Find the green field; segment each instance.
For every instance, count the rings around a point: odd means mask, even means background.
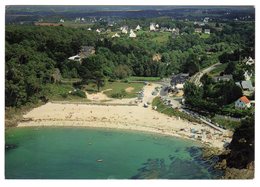
[[[206,39],[210,37],[210,34],[208,34],[202,33],[200,36],[201,38]]]
[[[148,40],[155,43],[160,45],[162,44],[166,44],[168,41],[171,34],[170,32],[153,32],[141,30],[142,31],[136,31],[136,38],[134,39],[139,40]],[[119,32],[113,32],[107,33],[107,36],[110,37],[116,33],[118,33],[120,36],[120,38],[129,38],[129,33],[127,34],[122,34],[120,30]],[[146,42],[148,41],[144,41]]]
[[[153,37],[152,41],[156,42],[158,44],[162,44],[167,43],[167,40],[168,42],[170,35],[171,37],[171,33],[169,32],[158,32],[160,33],[156,33]]]
[[[215,68],[215,69],[210,72],[209,73],[210,76],[215,77],[213,76],[217,76],[223,71],[224,71],[227,66],[227,63],[223,64],[221,64]]]
[[[76,83],[81,81],[81,79],[79,78],[62,78],[61,81],[61,83]]]
[[[162,78],[158,77],[144,77],[132,76],[126,79],[129,81],[158,81]]]
[[[100,91],[104,91],[104,95],[105,93],[108,97],[121,98],[132,98],[137,97],[137,92],[140,92],[144,85],[143,83],[128,83],[116,81],[117,82],[106,82],[104,86],[103,87],[102,86]],[[97,88],[95,84],[89,83],[91,84],[89,84],[85,86],[85,90],[89,92],[90,93],[97,92]],[[128,87],[128,91],[127,89]]]
[[[179,111],[180,110],[174,109],[171,107],[165,105],[159,97],[158,97],[154,98],[154,99],[152,103],[152,106],[157,106],[156,112],[157,111],[161,113],[165,114],[171,117],[172,116],[181,117],[179,118],[185,119],[192,122],[199,122],[198,120],[192,117],[191,116]]]
[[[226,119],[214,116],[216,117],[212,118],[212,121],[219,124],[220,125],[228,129],[233,130],[234,130],[241,125],[241,122],[240,121],[236,121],[228,119]]]
[[[78,96],[71,93],[71,94],[68,92],[73,92],[75,88],[70,84],[47,84],[45,89],[49,91],[46,94],[46,96],[49,100],[54,101],[88,101],[88,99],[83,97]]]
[[[62,22],[63,26],[67,27],[71,27],[75,28],[84,27],[88,28],[93,26],[93,24],[87,23],[75,23],[74,19],[73,21],[66,21],[66,19],[64,23],[63,24]]]

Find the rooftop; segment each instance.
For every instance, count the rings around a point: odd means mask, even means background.
[[[239,98],[239,100],[247,104],[250,103],[249,99],[245,96],[243,96]]]
[[[247,89],[251,91],[255,90],[254,89],[253,85],[252,87],[252,82],[249,80],[245,81],[243,81],[242,80],[241,85],[243,89]]]

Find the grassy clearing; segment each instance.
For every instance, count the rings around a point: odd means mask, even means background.
[[[157,33],[158,34],[154,36],[152,40],[153,41],[159,44],[163,44],[168,42],[166,41],[168,41],[170,36],[171,36],[171,33],[170,32],[166,32],[160,33],[161,32]]]
[[[162,78],[158,77],[144,77],[132,76],[126,79],[129,81],[158,81]]]
[[[198,122],[198,123],[200,122],[196,119],[192,117],[191,116],[179,111],[180,110],[174,109],[171,107],[165,105],[159,97],[157,97],[153,99],[152,106],[157,106],[157,109],[156,110],[161,113],[165,114],[169,116],[173,116],[180,117],[180,118],[185,119],[191,122]]]
[[[202,33],[200,36],[200,38],[206,39],[210,37],[210,35],[208,34]]]
[[[61,81],[61,83],[66,83],[64,84],[69,83],[76,83],[81,81],[81,79],[79,78],[63,78]]]
[[[137,92],[141,91],[144,85],[143,83],[127,83],[121,82],[115,81],[117,82],[106,82],[104,87],[101,87],[101,91],[104,91],[104,95],[105,94],[109,97],[115,97],[115,95],[121,96],[119,97],[122,98],[132,98],[137,97]],[[95,84],[91,84],[91,83],[85,86],[85,90],[89,92],[90,93],[97,92],[97,88]],[[127,92],[126,89],[128,88],[130,87],[134,88],[131,91]]]
[[[214,116],[216,117],[212,118],[212,121],[219,124],[220,125],[226,128],[231,130],[235,130],[237,128],[241,125],[241,122],[240,121],[236,121],[228,119],[226,119]]]
[[[227,63],[223,64],[221,64],[215,68],[215,69],[210,72],[209,71],[209,75],[215,77],[213,76],[217,76],[223,71],[224,71],[227,66]]]
[[[62,26],[69,27],[77,28],[82,27],[87,27],[88,28],[93,26],[93,24],[87,23],[75,23],[75,21],[66,21],[66,19],[64,23],[61,23],[64,25]]]
[[[81,97],[75,94],[73,94],[73,92],[75,88],[70,84],[47,84],[46,87],[47,90],[48,88],[48,92],[46,96],[49,100],[54,101],[58,101],[62,100],[67,101],[88,101],[87,98]],[[68,92],[72,92],[71,94]]]

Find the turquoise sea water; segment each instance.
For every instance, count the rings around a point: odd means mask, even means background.
[[[182,139],[138,132],[100,129],[80,128],[15,128],[6,130],[5,172],[6,179],[145,179],[206,179],[217,178],[221,173],[218,171],[213,170],[214,159],[206,161],[201,159],[201,151],[198,145],[191,141]]]

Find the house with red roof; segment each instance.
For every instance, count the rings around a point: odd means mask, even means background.
[[[250,100],[245,96],[243,96],[239,98],[235,103],[235,107],[239,109],[244,109],[252,107],[251,106]]]

